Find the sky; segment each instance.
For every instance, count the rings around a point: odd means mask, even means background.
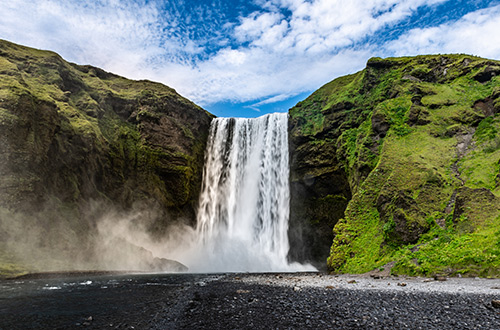
[[[0,2],[0,38],[28,46],[55,51],[68,61],[80,64],[89,64],[132,79],[146,79],[163,83],[217,116],[231,117],[256,117],[271,112],[284,112],[328,82],[337,77],[363,70],[369,57],[409,56],[423,54],[463,53],[500,60],[500,0],[226,0],[124,0],[17,0]]]

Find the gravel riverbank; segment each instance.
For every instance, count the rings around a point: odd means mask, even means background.
[[[500,300],[500,280],[455,278],[442,281],[420,278],[382,278],[376,279],[366,276],[335,276],[320,274],[220,274],[216,275],[190,274],[167,275],[151,274],[94,276],[59,278],[20,279],[0,282],[0,329],[245,329],[500,329],[500,309],[494,308],[491,301]]]

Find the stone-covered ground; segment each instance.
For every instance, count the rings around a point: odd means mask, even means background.
[[[78,274],[78,277],[53,279],[48,278],[8,280],[0,282],[0,329],[245,329],[496,329],[500,328],[500,309],[494,308],[492,302],[500,298],[500,280],[474,279],[449,279],[443,282],[424,278],[374,278],[358,276],[332,276],[319,274],[244,274],[198,275],[130,275],[98,276]]]

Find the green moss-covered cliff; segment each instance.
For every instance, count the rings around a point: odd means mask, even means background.
[[[57,250],[75,252],[72,247],[85,245],[85,239],[96,225],[98,215],[111,207],[121,210],[140,210],[148,213],[146,226],[152,233],[161,235],[168,224],[181,219],[188,222],[194,221],[194,210],[200,189],[204,152],[210,122],[213,116],[164,85],[148,81],[132,81],[90,66],[82,66],[69,63],[53,52],[37,50],[0,40],[0,242],[10,242],[21,239],[36,240],[41,250],[57,240]],[[0,246],[0,259],[14,260],[16,256],[7,251],[5,246]],[[37,227],[36,237],[29,237],[29,228]]]
[[[312,246],[313,250],[302,249],[293,244],[292,256],[297,259],[326,260],[329,271],[361,273],[391,265],[393,273],[420,275],[434,274],[496,276],[500,274],[500,62],[464,55],[435,55],[406,58],[371,58],[363,71],[330,82],[290,110],[290,127],[292,206],[291,227],[305,229],[290,233],[291,239],[304,235],[305,246]]]

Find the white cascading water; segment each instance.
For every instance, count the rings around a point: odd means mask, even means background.
[[[191,265],[191,269],[199,269],[205,271],[247,271],[251,272],[305,270],[304,266],[296,264],[290,265],[287,261],[289,246],[287,233],[289,212],[289,175],[287,117],[287,113],[277,113],[255,118],[217,118],[212,121],[206,153],[205,165],[197,219],[196,235],[198,239],[199,258],[196,265]]]

